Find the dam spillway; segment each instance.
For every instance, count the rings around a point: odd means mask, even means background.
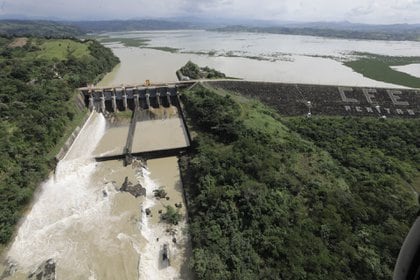
[[[158,108],[161,106],[168,107],[177,102],[177,97],[179,94],[179,88],[184,87],[190,84],[185,84],[180,86],[176,85],[140,86],[115,87],[107,88],[81,88],[79,89],[84,99],[86,104],[90,110],[94,110],[98,112],[114,112],[119,111],[145,109],[154,108]]]
[[[124,159],[126,163],[130,163],[132,157],[138,157],[148,159],[172,156],[176,156],[185,151],[190,145],[191,140],[189,132],[186,125],[179,96],[178,86],[172,86],[130,87],[119,87],[115,88],[86,90],[82,88],[81,92],[84,96],[86,106],[92,111],[101,112],[105,114],[117,113],[122,111],[131,112],[131,118],[129,124],[109,128],[101,141],[95,154],[96,161],[102,161],[120,159]]]

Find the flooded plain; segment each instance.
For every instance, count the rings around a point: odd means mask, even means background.
[[[410,65],[396,66],[392,66],[391,68],[398,71],[408,74],[412,76],[420,78],[420,64],[408,64]]]
[[[189,60],[193,61],[201,66],[209,66],[224,73],[228,76],[254,81],[359,86],[396,87],[394,85],[369,79],[347,67],[341,62],[352,58],[355,52],[367,52],[376,54],[396,56],[420,56],[420,42],[396,41],[346,40],[304,36],[273,34],[214,32],[199,30],[181,30],[177,31],[149,31],[100,34],[115,39],[115,43],[107,44],[121,60],[121,64],[98,85],[113,84],[142,84],[147,78],[154,82],[165,82],[177,80],[175,72]],[[150,40],[148,47],[156,48],[169,47],[172,52],[148,48],[126,47],[118,43],[118,38],[138,38]]]

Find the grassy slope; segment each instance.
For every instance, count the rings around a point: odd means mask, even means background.
[[[84,56],[89,56],[90,54],[88,50],[88,46],[89,42],[87,43],[82,43],[67,39],[57,39],[55,40],[49,40],[41,42],[39,46],[40,50],[35,53],[36,58],[43,59],[49,59],[49,60],[53,59],[64,60],[68,55],[72,55],[77,58],[81,58]]]
[[[210,92],[203,94],[192,91],[185,93],[184,100],[190,123],[198,134],[193,143],[194,151],[190,157],[182,159],[182,167],[189,204],[190,229],[194,248],[193,265],[199,279],[389,279],[402,241],[410,226],[415,212],[416,200],[406,182],[419,175],[418,164],[419,150],[413,145],[420,133],[415,121],[391,120],[384,125],[378,125],[378,120],[370,119],[360,126],[360,135],[349,126],[343,129],[348,120],[334,117],[324,127],[322,118],[313,125],[305,123],[312,121],[303,118],[283,119],[270,109],[257,102],[234,96],[224,101]],[[389,147],[372,144],[381,141],[381,130],[368,130],[376,126],[393,131],[390,139],[394,149],[384,154]],[[354,165],[348,165],[333,151],[343,151],[354,160],[360,158]],[[409,149],[397,155],[401,141],[407,141]],[[347,151],[344,143],[349,143],[357,152]],[[363,145],[368,138],[372,142],[369,149]],[[318,133],[324,135],[323,142],[316,138]],[[405,134],[411,126],[413,131],[409,137]],[[219,100],[222,105],[214,105],[211,100]],[[334,137],[328,138],[330,131],[335,131]],[[307,139],[302,138],[297,131]]]
[[[395,66],[411,64],[416,63],[420,63],[420,57],[397,57],[383,56],[371,54],[361,53],[355,53],[362,56],[359,59],[343,63],[357,72],[367,77],[376,80],[414,88],[420,88],[420,78],[415,77],[408,74],[394,70],[389,66]]]

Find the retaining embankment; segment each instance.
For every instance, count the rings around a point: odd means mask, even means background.
[[[236,92],[251,98],[256,98],[267,104],[276,108],[281,115],[288,116],[298,116],[305,115],[309,112],[313,115],[352,116],[390,117],[409,118],[420,118],[420,91],[416,89],[398,88],[377,88],[367,87],[296,84],[261,82],[239,81],[205,81],[209,86],[229,91]]]
[[[63,159],[68,151],[80,132],[82,127],[83,127],[87,120],[90,114],[86,113],[83,118],[81,122],[73,131],[67,139],[63,146],[61,148],[57,155],[54,158],[56,162],[57,162]],[[76,98],[75,103],[76,108],[82,112],[85,110],[85,103],[83,95],[79,94],[78,94]]]

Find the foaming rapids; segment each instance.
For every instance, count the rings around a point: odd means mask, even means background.
[[[146,190],[146,197],[142,206],[142,218],[140,226],[140,230],[143,237],[145,238],[146,242],[145,246],[141,254],[139,264],[139,280],[178,279],[179,275],[175,269],[162,262],[162,244],[165,242],[171,242],[167,235],[165,232],[166,228],[159,224],[151,224],[147,215],[145,209],[151,208],[156,204],[153,190],[160,188],[150,177],[150,173],[144,166],[138,174],[138,179]]]
[[[78,233],[78,228],[95,227],[108,204],[103,200],[98,200],[98,193],[88,187],[96,164],[91,155],[96,145],[104,133],[106,126],[106,121],[103,115],[93,112],[80,132],[64,159],[58,163],[55,174],[42,184],[40,193],[36,201],[20,227],[13,243],[7,255],[8,259],[16,263],[25,271],[31,270],[45,260],[52,258],[59,262],[72,256],[73,251],[77,249],[78,244],[72,240]]]

